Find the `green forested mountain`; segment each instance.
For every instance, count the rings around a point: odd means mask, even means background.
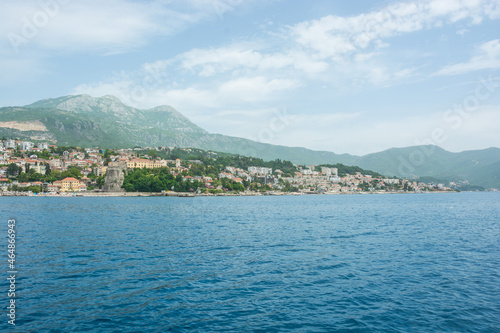
[[[161,106],[147,110],[138,109],[124,105],[115,96],[105,96],[97,99],[87,95],[77,95],[43,100],[21,107],[8,107],[0,108],[0,122],[13,122],[28,123],[37,121],[45,125],[46,130],[18,130],[0,126],[0,134],[7,137],[36,138],[51,140],[59,145],[72,146],[109,148],[143,146],[164,146],[191,147],[258,157],[268,160],[281,159],[288,159],[298,163],[326,163],[334,160],[349,164],[353,156],[345,154],[339,155],[329,152],[321,152],[300,148],[294,148],[272,145],[241,138],[209,133],[193,123],[170,106]]]
[[[439,147],[438,146],[420,146],[401,148],[394,148],[384,151],[356,158],[353,162],[355,165],[377,171],[386,175],[396,175],[400,177],[411,177],[415,176],[424,177],[431,177],[443,180],[454,181],[468,180],[471,184],[480,185],[484,187],[491,187],[500,188],[500,148],[490,148],[482,150],[465,151],[458,153],[449,152]]]
[[[336,164],[355,165],[390,176],[410,177],[415,176],[428,176],[446,180],[468,180],[471,184],[500,188],[500,149],[495,148],[457,153],[452,153],[435,146],[424,146],[390,149],[382,152],[361,156],[345,154],[341,155],[325,151],[315,151],[303,148],[272,145],[235,137],[209,133],[195,124],[171,107],[161,106],[148,110],[138,109],[123,104],[115,96],[107,96],[96,98],[86,95],[76,95],[42,100],[26,106],[0,108],[0,136],[37,140],[46,140],[61,145],[68,146],[114,148],[141,146],[169,146],[197,148],[257,157],[267,160],[283,159],[300,164]]]

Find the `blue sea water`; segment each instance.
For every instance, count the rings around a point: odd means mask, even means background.
[[[173,198],[169,197],[105,198],[2,197],[0,201],[2,216],[3,266],[0,331],[27,332],[388,332],[500,332],[500,193],[452,193],[444,194],[248,197],[215,197]],[[16,264],[18,272],[16,283],[16,327],[7,324],[7,221],[10,217],[17,220]]]

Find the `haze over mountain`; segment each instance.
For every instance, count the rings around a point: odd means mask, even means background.
[[[500,148],[495,148],[457,153],[452,153],[435,146],[421,146],[402,148],[394,148],[384,151],[363,156],[311,150],[305,148],[280,146],[263,143],[241,138],[209,133],[192,122],[170,106],[160,106],[146,110],[134,108],[123,104],[119,99],[110,95],[98,98],[87,95],[75,95],[41,100],[23,107],[0,107],[0,135],[8,138],[15,137],[37,140],[47,140],[63,146],[68,145],[84,147],[119,148],[139,146],[165,146],[188,147],[259,157],[267,160],[282,159],[301,164],[330,164],[341,163],[349,165],[357,165],[389,176],[410,177],[416,176],[421,177],[431,176],[439,179],[456,180],[468,180],[471,184],[500,188]]]

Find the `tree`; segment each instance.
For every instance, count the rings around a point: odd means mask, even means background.
[[[73,177],[79,179],[80,179],[82,175],[81,172],[81,168],[74,166],[69,166],[67,170],[67,171],[62,172],[62,179],[68,177]]]
[[[127,192],[131,192],[135,191],[135,189],[134,185],[130,183],[127,183],[122,186],[125,190]]]
[[[103,176],[101,176],[97,178],[96,185],[98,188],[102,188],[102,187],[104,184],[104,179],[105,177]]]
[[[45,159],[45,160],[49,160],[51,156],[49,151],[45,149],[41,152],[35,152],[34,154],[38,156],[38,158]]]
[[[22,169],[22,168],[17,166],[15,163],[12,163],[8,165],[7,170],[6,172],[8,176],[12,177],[16,177],[21,173]]]
[[[44,163],[45,167],[45,175],[48,176],[51,174],[51,168],[49,163]]]
[[[202,164],[194,163],[191,167],[190,172],[192,176],[203,176],[205,173],[205,166]]]
[[[158,152],[155,150],[152,149],[147,152],[148,156],[152,158],[152,159],[156,159],[158,156]]]

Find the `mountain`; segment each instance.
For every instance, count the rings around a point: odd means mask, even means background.
[[[427,145],[402,148],[394,148],[384,151],[359,157],[352,162],[362,168],[374,170],[382,174],[389,175],[396,175],[400,177],[431,177],[447,181],[456,181],[467,180],[472,184],[488,187],[500,188],[500,148],[490,148],[482,150],[465,151],[458,153],[449,152],[437,146]]]
[[[21,107],[0,107],[0,136],[52,141],[62,146],[97,147],[106,148],[144,146],[165,146],[188,147],[259,157],[265,160],[284,159],[300,164],[337,164],[355,165],[390,176],[411,177],[432,177],[445,180],[468,180],[471,184],[500,188],[500,149],[495,148],[457,153],[448,152],[436,146],[421,146],[391,149],[363,156],[311,150],[305,148],[280,146],[257,142],[241,138],[209,133],[193,123],[173,108],[168,106],[161,106],[146,110],[127,106],[114,96],[95,98],[88,95],[74,95],[57,98],[46,99]]]
[[[50,99],[45,99],[23,107],[0,107],[0,135],[7,137],[14,137],[49,140],[63,146],[98,147],[104,148],[146,146],[166,146],[189,147],[260,157],[267,160],[278,158],[292,160],[298,163],[327,163],[333,160],[349,163],[352,159],[352,155],[338,155],[331,152],[319,152],[301,148],[293,148],[256,142],[246,139],[209,133],[193,123],[170,106],[161,106],[147,110],[137,109],[123,104],[114,95],[95,98],[88,95],[77,95]],[[39,124],[38,130],[33,130],[35,124]]]

